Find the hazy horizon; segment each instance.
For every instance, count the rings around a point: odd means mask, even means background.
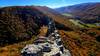
[[[0,3],[0,7],[13,6],[33,6],[31,5],[38,6],[46,6],[52,8],[57,8],[67,6],[75,5],[76,4],[87,3],[92,2],[92,3],[96,2],[100,2],[100,0],[93,0],[95,1],[87,0],[44,0],[46,1],[42,0],[1,0]]]

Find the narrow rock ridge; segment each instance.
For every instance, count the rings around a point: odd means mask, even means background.
[[[71,56],[71,54],[69,50],[68,49],[64,49],[66,48],[64,47],[59,33],[55,26],[55,23],[52,21],[50,21],[48,25],[48,31],[46,35],[47,36],[41,36],[37,37],[37,38],[34,42],[33,44],[25,45],[27,46],[23,48],[21,52],[22,54],[22,56]]]

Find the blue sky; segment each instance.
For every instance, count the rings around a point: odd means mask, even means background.
[[[100,2],[100,0],[0,0],[0,7],[5,6],[16,6],[29,5],[29,6],[32,5],[36,5],[47,6],[53,8],[61,7],[66,6],[77,4],[83,3],[94,2]]]

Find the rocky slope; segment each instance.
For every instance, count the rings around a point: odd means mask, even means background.
[[[100,42],[97,40],[97,36],[99,36],[100,35],[100,32],[99,32],[100,30],[90,29],[90,30],[88,29],[88,30],[85,30],[85,32],[81,32],[80,30],[79,32],[77,31],[76,33],[75,31],[70,31],[70,32],[64,31],[62,30],[60,31],[60,33],[62,37],[63,42],[66,48],[69,48],[70,52],[71,52],[72,56],[100,56],[100,53],[99,52],[100,52],[100,49],[99,49],[100,48],[99,44],[100,45]],[[95,34],[95,33],[97,33]],[[99,38],[99,37],[98,38]]]

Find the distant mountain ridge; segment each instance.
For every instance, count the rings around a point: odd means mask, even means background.
[[[93,23],[100,22],[100,18],[99,20],[100,16],[100,3],[99,2],[97,3],[86,3],[74,5],[65,7],[58,8],[54,9],[62,14],[65,13],[67,13],[72,14],[75,19],[77,19],[81,20],[86,23]]]

